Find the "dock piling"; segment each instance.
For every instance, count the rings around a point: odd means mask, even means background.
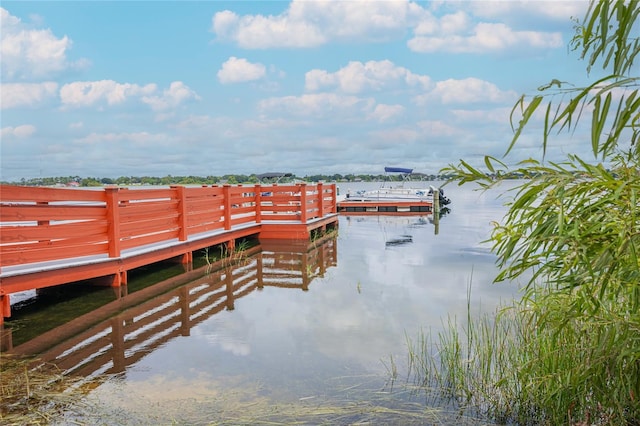
[[[440,193],[438,188],[433,188],[432,186],[433,194],[433,212],[434,234],[438,236],[439,230],[440,205],[439,197]]]

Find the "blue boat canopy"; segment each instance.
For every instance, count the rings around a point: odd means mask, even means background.
[[[385,172],[390,173],[400,173],[411,174],[413,170],[413,169],[406,168],[392,167],[385,167]]]

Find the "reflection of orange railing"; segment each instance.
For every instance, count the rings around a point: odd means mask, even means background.
[[[96,189],[69,189],[0,185],[0,325],[3,317],[10,315],[8,294],[97,277],[110,276],[113,287],[126,283],[128,270],[165,259],[181,256],[183,263],[191,262],[193,251],[225,242],[232,249],[236,239],[256,235],[260,240],[279,239],[308,240],[313,230],[337,223],[335,184],[302,184],[290,185],[236,185],[131,189],[115,187]]]
[[[86,377],[98,374],[120,372],[174,337],[189,335],[191,328],[225,309],[233,309],[235,301],[259,288],[270,286],[307,290],[312,279],[325,274],[326,268],[337,265],[337,242],[335,236],[294,252],[273,248],[266,245],[254,249],[254,254],[242,258],[239,265],[222,267],[212,273],[210,266],[200,268],[123,297],[96,310],[11,349],[10,334],[5,338],[6,353],[37,355],[42,362],[52,362],[68,374],[78,374]]]

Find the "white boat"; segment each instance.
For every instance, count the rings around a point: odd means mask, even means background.
[[[433,195],[435,191],[439,191],[439,205],[447,205],[452,201],[444,195],[442,188],[436,188],[432,186],[427,186],[420,187],[412,186],[416,183],[410,179],[414,169],[394,167],[385,167],[385,173],[399,173],[401,177],[401,181],[383,181],[381,185],[378,189],[367,191],[359,191],[354,194],[346,194],[346,200],[351,201],[374,202],[409,202],[413,201],[426,202],[433,202]]]

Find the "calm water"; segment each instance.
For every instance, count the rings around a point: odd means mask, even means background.
[[[262,252],[250,252],[233,268],[212,269],[205,266],[183,273],[174,266],[158,272],[158,285],[138,289],[130,283],[129,294],[115,301],[110,289],[69,300],[55,300],[69,322],[48,333],[23,343],[21,335],[48,321],[25,308],[9,326],[14,328],[16,347],[28,352],[38,352],[59,363],[69,373],[88,377],[84,400],[61,417],[60,424],[75,421],[88,424],[288,424],[295,422],[306,424],[479,424],[483,422],[448,414],[424,394],[404,387],[408,339],[427,329],[438,331],[449,315],[466,318],[469,287],[473,311],[489,311],[518,294],[514,284],[491,284],[496,271],[494,255],[481,242],[489,236],[492,221],[500,221],[505,210],[495,192],[484,193],[451,185],[444,188],[451,201],[450,212],[441,219],[437,235],[430,216],[340,216],[338,236],[303,248],[262,247]],[[341,191],[364,189],[378,184],[342,184]],[[88,306],[98,295],[106,299],[102,307]],[[69,312],[77,311],[84,305],[85,315],[73,320]],[[395,381],[389,377],[396,368],[399,374]]]

